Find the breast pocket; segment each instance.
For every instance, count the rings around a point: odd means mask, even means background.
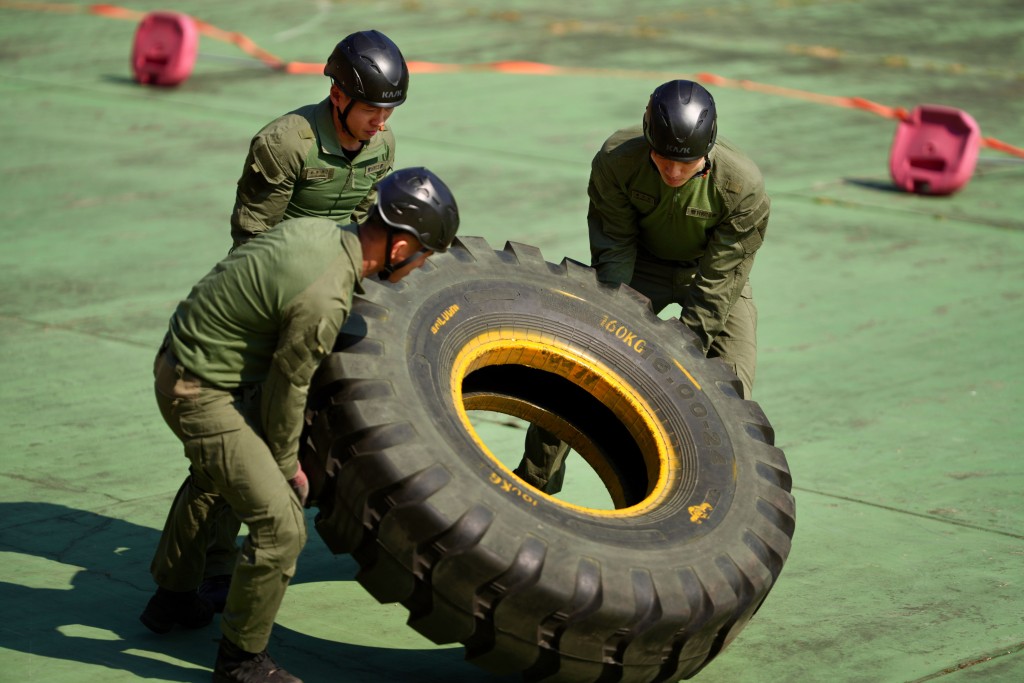
[[[388,169],[387,162],[381,161],[356,169],[353,186],[356,192],[362,195],[368,194],[376,184],[381,179],[386,175]]]
[[[641,216],[648,216],[654,210],[657,205],[657,199],[653,196],[637,190],[630,190],[629,195],[632,206]]]

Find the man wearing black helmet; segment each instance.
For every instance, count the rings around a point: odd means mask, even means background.
[[[707,356],[723,359],[740,378],[744,397],[750,398],[755,376],[757,314],[748,280],[755,256],[764,239],[771,206],[759,168],[730,142],[717,138],[717,111],[713,97],[703,86],[688,80],[675,80],[660,85],[649,98],[642,125],[620,130],[607,139],[593,160],[588,191],[590,201],[588,221],[592,263],[601,282],[615,285],[626,283],[649,298],[656,313],[672,303],[682,306],[681,319],[697,336]],[[524,459],[515,472],[545,493],[560,491],[568,447],[545,430],[531,427],[527,434]]]
[[[385,34],[372,30],[353,33],[339,42],[325,64],[324,74],[332,79],[328,98],[317,104],[304,106],[269,123],[253,138],[237,188],[235,205],[231,217],[231,232],[235,247],[288,218],[317,215],[345,223],[353,216],[359,222],[373,203],[373,185],[393,169],[395,154],[395,137],[386,123],[395,108],[406,100],[409,77],[407,65],[398,47]]]
[[[341,223],[362,221],[375,199],[375,183],[392,171],[395,154],[395,137],[386,123],[395,107],[406,101],[409,77],[407,65],[398,47],[385,34],[372,30],[352,33],[338,43],[325,63],[324,74],[332,80],[328,98],[317,104],[304,106],[269,123],[253,139],[236,191],[236,200],[230,223],[234,248],[267,231],[284,219],[300,217],[327,217]],[[210,545],[206,569],[207,575],[200,592],[221,612],[226,598],[231,572],[237,559],[239,522],[226,512]]]
[[[362,292],[361,278],[374,275],[395,283],[423,264],[430,253],[446,251],[458,230],[458,208],[449,189],[436,175],[423,168],[399,169],[380,182],[375,202],[363,223],[343,225],[324,218],[294,218],[234,250],[198,282],[170,319],[169,332],[155,362],[155,393],[163,418],[183,444],[191,468],[173,503],[150,569],[159,588],[139,618],[151,630],[164,634],[176,626],[199,628],[211,622],[214,608],[196,592],[203,575],[207,547],[219,512],[227,507],[249,527],[239,562],[235,566],[221,623],[222,637],[213,676],[214,683],[246,682],[285,683],[300,681],[275,664],[266,651],[272,625],[306,537],[303,509],[309,485],[296,457],[309,384],[321,360],[328,354],[351,307],[353,292]]]

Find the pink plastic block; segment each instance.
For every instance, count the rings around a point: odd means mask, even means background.
[[[176,85],[186,80],[191,73],[196,59],[198,44],[198,33],[195,23],[188,15],[172,12],[157,11],[146,14],[138,26],[133,46],[131,62],[135,80],[142,84],[166,86]]]
[[[958,109],[936,105],[920,105],[911,112],[909,118],[898,125],[890,155],[890,170],[894,183],[903,190],[920,194],[943,195],[955,192],[967,183],[975,169],[981,138],[979,126],[969,114]]]

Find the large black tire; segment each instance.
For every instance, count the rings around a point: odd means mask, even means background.
[[[760,407],[739,397],[739,381],[722,363],[705,359],[693,335],[677,320],[661,321],[636,291],[599,285],[594,271],[575,262],[546,263],[538,249],[513,243],[496,252],[481,238],[464,238],[397,285],[369,283],[313,383],[302,461],[311,478],[319,533],[333,553],[351,552],[361,567],[357,580],[380,602],[401,602],[409,611],[409,625],[436,643],[463,642],[467,659],[497,674],[521,672],[528,681],[671,681],[692,676],[729,644],[762,603],[780,573],[790,549],[795,513],[787,462]],[[571,444],[599,474],[616,504],[615,510],[596,510],[562,502],[526,485],[495,457],[478,436],[466,410],[487,410],[513,415],[540,424]]]

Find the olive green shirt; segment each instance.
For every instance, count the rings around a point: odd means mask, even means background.
[[[231,217],[231,232],[235,247],[288,218],[311,216],[330,218],[339,223],[361,222],[376,199],[375,183],[393,170],[395,151],[394,134],[388,126],[376,135],[350,160],[338,141],[333,121],[333,105],[328,98],[320,103],[306,106],[272,121],[253,138],[237,188],[235,205]]]
[[[228,391],[260,384],[264,436],[285,477],[291,478],[296,473],[298,445],[309,384],[320,362],[331,350],[338,333],[351,308],[353,292],[361,293],[362,250],[355,224],[341,226],[328,219],[302,218],[282,222],[278,227],[234,250],[195,285],[188,297],[179,304],[170,321],[170,348],[183,366],[210,384]]]
[[[710,168],[678,188],[666,186],[650,156],[650,147],[639,126],[618,131],[607,140],[593,160],[588,192],[590,199],[588,218],[592,262],[602,283],[630,283],[638,257],[695,267],[695,275],[682,302],[681,318],[701,339],[706,351],[723,326],[749,275],[755,253],[763,242],[770,212],[770,201],[765,192],[762,175],[756,165],[727,140],[719,139],[709,156]]]

